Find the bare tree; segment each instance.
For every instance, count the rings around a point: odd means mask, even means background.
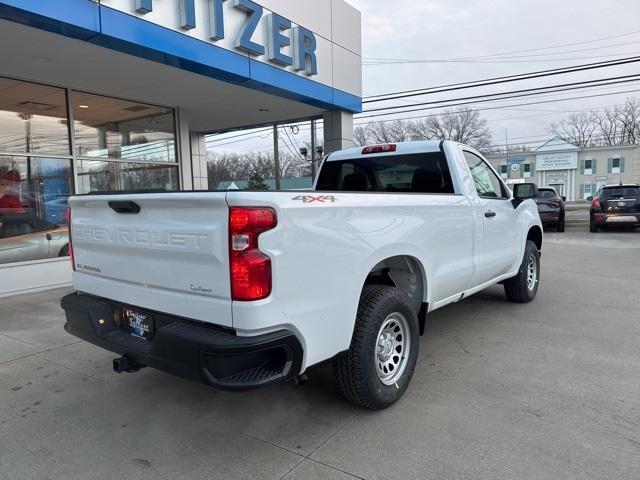
[[[354,141],[356,145],[361,147],[365,146],[369,143],[369,139],[366,126],[358,126],[354,128]]]
[[[627,99],[624,105],[607,108],[603,111],[596,111],[577,113],[572,114],[558,123],[553,123],[547,131],[560,137],[566,141],[580,147],[605,146],[624,144],[635,144],[640,142],[640,102],[636,99]]]
[[[588,147],[595,146],[599,137],[598,137],[596,116],[594,112],[581,112],[571,114],[565,119],[551,125],[547,131],[561,138],[567,142],[580,147]]]
[[[357,141],[363,145],[371,143],[393,143],[404,142],[410,139],[411,131],[411,124],[405,120],[393,120],[389,121],[368,123],[364,128],[364,131],[360,130],[357,133]]]
[[[623,138],[621,143],[628,144],[637,144],[640,140],[640,102],[636,99],[627,99],[627,100],[621,110],[621,125]]]
[[[469,145],[481,151],[486,152],[491,149],[492,141],[492,136],[486,120],[481,117],[479,112],[467,107],[459,107],[459,108],[445,110],[441,115],[429,117],[417,121],[412,124],[412,138],[416,140],[427,140],[432,139],[451,140]]]
[[[606,109],[602,112],[594,112],[594,121],[596,122],[599,136],[595,143],[606,145],[615,145],[623,142],[622,112],[618,106]]]
[[[208,156],[208,176],[210,188],[217,188],[220,182],[227,181],[246,181],[251,178],[271,179],[275,177],[275,167],[272,154],[264,152],[249,152],[245,154],[228,153],[220,154],[210,152]],[[288,152],[280,152],[281,174],[282,178],[298,178],[310,175],[310,160],[306,160],[300,156],[295,156]]]

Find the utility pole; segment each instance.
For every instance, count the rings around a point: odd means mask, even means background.
[[[315,153],[316,147],[316,121],[311,119],[311,164],[312,178],[312,182],[315,181],[316,173]]]
[[[509,161],[508,137],[508,130],[509,129],[505,128],[505,151],[507,166],[507,178],[509,178],[510,174],[511,165]]]
[[[281,175],[280,170],[279,147],[279,140],[278,125],[274,123],[273,130],[274,152],[275,178],[275,183],[277,191],[281,190]]]

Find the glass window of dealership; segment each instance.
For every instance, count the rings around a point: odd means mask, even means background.
[[[75,193],[151,189],[178,190],[180,174],[176,148],[176,123],[173,109],[2,77],[0,84],[0,264],[37,260],[68,255],[68,235],[66,224],[67,197]]]

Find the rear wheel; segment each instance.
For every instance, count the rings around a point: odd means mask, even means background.
[[[517,275],[509,279],[504,282],[504,287],[507,298],[512,302],[523,303],[527,303],[533,300],[536,296],[539,284],[540,274],[540,260],[538,248],[534,242],[528,240],[525,247],[524,257]]]
[[[417,359],[419,330],[417,317],[406,295],[396,288],[379,285],[370,285],[364,287],[360,300],[356,322],[350,348],[347,352],[334,360],[333,367],[337,385],[342,395],[352,403],[374,410],[386,408],[398,400],[407,388],[413,373]]]
[[[63,246],[58,256],[61,257],[65,257],[69,256],[69,246],[68,244],[64,246]]]
[[[598,227],[592,220],[590,223],[589,231],[592,233],[597,233],[598,231]]]
[[[561,233],[565,231],[565,221],[563,220],[558,224],[557,228],[557,232],[561,232]]]

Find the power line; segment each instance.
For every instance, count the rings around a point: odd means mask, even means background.
[[[532,59],[528,60],[520,59],[501,59],[454,61],[455,60],[441,61],[430,60],[400,61],[378,62],[363,62],[363,66],[408,65],[434,63],[457,63],[480,64],[497,64],[520,63],[539,63],[544,62],[548,63],[555,62],[561,62],[581,60],[592,60],[606,58],[616,57],[616,56],[628,54],[630,52],[617,52],[608,54],[600,55],[583,56],[563,58]]]
[[[639,92],[640,90],[625,90],[627,91],[619,92],[603,93],[595,95],[588,95],[577,97],[570,97],[552,100],[545,100],[541,101],[515,104],[516,105],[502,105],[494,107],[477,108],[473,110],[480,112],[490,110],[495,110],[534,105],[539,105],[547,103],[552,103],[563,102],[571,100],[578,100],[586,98],[591,98],[602,97],[610,95],[621,95],[627,93],[632,93]],[[381,117],[392,115],[398,115],[404,113],[416,112],[420,111],[454,107],[473,104],[478,102],[467,102],[465,103],[458,103],[436,107],[426,107],[413,110],[408,110],[400,112],[378,113],[359,118],[359,119]],[[423,115],[412,118],[434,117],[440,114],[435,114],[433,115]],[[405,118],[402,120],[408,120],[411,118]]]
[[[640,31],[635,31],[622,34],[584,41],[545,47],[540,47],[532,49],[521,50],[487,55],[467,57],[460,57],[454,59],[459,60],[477,59],[499,57],[509,55],[554,49],[581,45],[600,42],[602,41],[634,35],[640,33]],[[362,60],[387,60],[387,59],[365,58]]]
[[[362,113],[401,109],[409,106],[414,107],[428,105],[433,105],[453,101],[457,101],[477,99],[488,99],[508,95],[512,95],[504,98],[514,98],[541,94],[546,90],[553,92],[568,90],[574,90],[586,88],[632,82],[640,79],[640,74],[630,75],[593,80],[591,80],[531,88],[497,93],[476,95],[452,99],[436,100],[428,102],[417,103],[410,105],[397,105],[367,110]]]
[[[455,62],[470,61],[486,59],[505,60],[549,56],[565,55],[566,54],[605,49],[610,48],[640,44],[640,41],[621,43],[614,44],[580,49],[524,55],[512,56],[474,57],[455,59],[443,59],[439,60],[419,59],[363,59],[363,63],[376,64],[415,63],[430,63]],[[607,57],[623,53],[616,54],[612,53],[610,54],[601,56]]]
[[[391,100],[435,93],[440,93],[457,90],[500,84],[564,74],[628,64],[640,62],[640,56],[634,56],[613,60],[544,70],[526,73],[503,76],[474,81],[464,82],[439,86],[376,95],[365,97],[364,104]]]
[[[629,90],[621,92],[614,92],[602,94],[572,97],[561,99],[550,100],[524,103],[506,106],[501,106],[473,109],[477,111],[482,111],[499,109],[517,106],[525,106],[549,103],[555,103],[561,101],[566,101],[579,99],[592,98],[611,95],[630,93],[634,93],[640,91],[640,90]],[[416,109],[407,110],[396,112],[379,113],[360,117],[358,119],[370,118],[407,113],[436,109],[440,109],[466,105],[469,105],[484,102],[480,101],[476,102],[472,101],[470,102],[465,102],[449,104],[440,106],[424,107]],[[488,100],[491,101],[496,101],[505,100],[503,99]]]

